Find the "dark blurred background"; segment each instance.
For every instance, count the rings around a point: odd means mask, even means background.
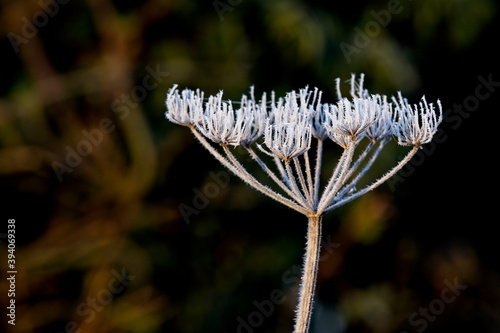
[[[500,276],[498,232],[497,129],[500,74],[498,70],[499,4],[492,0],[405,0],[340,2],[276,0],[158,1],[60,0],[2,1],[0,9],[0,55],[2,63],[0,86],[0,137],[1,255],[0,305],[3,310],[0,332],[207,332],[291,332],[306,230],[306,218],[257,193],[230,174],[194,139],[189,130],[164,120],[164,98],[173,83],[214,94],[223,89],[227,98],[237,99],[254,84],[257,95],[274,90],[278,96],[307,85],[322,89],[325,103],[335,101],[334,78],[349,79],[351,73],[366,73],[366,87],[373,92],[390,95],[400,91],[414,103],[425,94],[428,101],[441,100],[445,116],[439,133],[398,175],[380,188],[324,217],[324,238],[312,332],[500,332]],[[7,219],[16,219],[16,326],[7,324]],[[406,150],[390,144],[373,169],[372,180],[381,175],[400,159]],[[332,163],[339,152],[331,147]]]

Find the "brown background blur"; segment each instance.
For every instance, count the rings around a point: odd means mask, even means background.
[[[305,218],[269,200],[229,174],[197,143],[188,130],[165,121],[164,97],[173,83],[215,94],[222,88],[227,98],[238,99],[254,83],[257,94],[274,89],[278,96],[306,85],[324,90],[324,102],[334,102],[334,78],[348,79],[351,73],[365,73],[368,90],[390,96],[399,90],[414,103],[424,94],[428,101],[441,100],[446,114],[439,135],[392,182],[324,217],[324,242],[312,332],[500,332],[500,244],[495,228],[498,223],[497,128],[500,73],[498,69],[499,5],[492,0],[423,0],[334,2],[277,0],[163,1],[58,0],[0,2],[0,181],[1,211],[0,332],[180,332],[291,332],[297,285],[305,238]],[[16,326],[7,324],[7,219],[16,219]],[[372,179],[380,176],[406,152],[391,144],[374,169]],[[178,208],[181,203],[197,210],[187,218]],[[229,176],[229,184],[214,179]],[[283,296],[274,304],[272,294]]]

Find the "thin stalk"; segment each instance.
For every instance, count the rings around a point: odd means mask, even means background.
[[[251,156],[260,166],[275,183],[292,198],[296,201],[299,202],[300,200],[299,196],[298,196],[279,179],[273,171],[269,169],[269,168],[255,152],[251,147],[246,147],[246,148],[248,152]]]
[[[208,151],[222,164],[230,170],[236,175],[241,178],[244,179],[244,174],[241,174],[238,169],[219,153],[211,144],[207,142],[203,136],[198,132],[194,126],[190,127],[190,128],[193,134]]]
[[[234,165],[240,172],[236,175],[244,175],[239,177],[256,189],[264,194],[289,207],[295,210],[304,214],[307,214],[308,210],[305,209],[289,199],[284,197],[278,193],[275,192],[262,184],[249,173],[239,162],[226,145],[222,145],[223,149],[230,160]]]
[[[316,155],[316,164],[315,168],[314,185],[314,197],[316,201],[315,204],[315,209],[318,203],[319,202],[317,202],[319,194],[319,188],[321,169],[322,160],[323,148],[323,140],[319,139],[318,139]]]
[[[349,179],[355,172],[359,166],[364,160],[374,145],[373,141],[370,141],[367,145],[363,151],[358,157],[357,159],[349,169],[345,177],[347,179]]]
[[[296,203],[271,190],[259,182],[245,170],[226,146],[222,146],[231,161],[229,161],[225,158],[211,145],[204,138],[193,126],[191,130],[195,136],[206,149],[220,162],[245,182],[262,193],[283,204],[301,213],[308,215],[309,211],[303,208]]]
[[[316,201],[313,190],[313,182],[312,178],[310,162],[309,153],[310,152],[306,151],[303,156],[304,156],[304,162],[306,170],[306,174],[308,187],[308,192],[310,197],[312,198],[313,202],[312,206],[314,207],[316,205]]]
[[[306,183],[303,173],[302,168],[300,164],[299,157],[297,157],[293,159],[297,174],[299,178],[299,180],[305,196],[311,208],[315,207],[314,206],[314,205],[309,188]]]
[[[355,187],[358,182],[365,174],[371,167],[378,156],[384,147],[388,140],[384,139],[380,143],[376,150],[370,158],[364,167],[349,184],[344,187],[339,191],[338,196],[340,198],[344,197],[347,193],[348,194],[351,189]],[[348,175],[345,179],[349,179],[350,175]]]
[[[321,205],[325,196],[326,195],[331,192],[331,188],[336,180],[341,167],[344,163],[348,153],[348,149],[344,147],[344,150],[332,174],[324,191],[323,192],[321,199],[319,201],[318,205]],[[317,206],[316,209],[318,208]]]
[[[277,167],[280,173],[283,180],[289,187],[290,185],[290,181],[287,175],[286,174],[285,170],[281,161],[277,156],[274,156],[274,160]]]
[[[353,200],[376,188],[390,178],[402,168],[416,153],[420,147],[420,145],[415,145],[411,151],[392,169],[387,173],[371,185],[367,186],[363,189],[327,207],[323,212],[324,213],[328,212]]]
[[[355,147],[355,140],[353,139],[347,148],[347,154],[343,162],[344,164],[343,169],[339,175],[332,189],[328,189],[329,192],[324,192],[319,204],[317,211],[318,213],[322,214],[324,210],[328,205],[340,187],[343,183],[345,175],[348,169],[351,162]]]
[[[290,161],[288,160],[286,161],[285,162],[285,169],[287,173],[287,175],[290,180],[291,189],[298,195],[300,199],[299,203],[303,205],[303,207],[307,207],[312,211],[313,208],[309,205],[307,201],[302,194],[295,180],[292,169],[291,170]]]
[[[314,216],[309,216],[307,238],[307,244],[304,265],[302,275],[302,280],[299,293],[299,301],[296,314],[296,321],[294,329],[294,333],[308,333],[312,312],[319,261],[321,242],[321,216],[313,215]]]

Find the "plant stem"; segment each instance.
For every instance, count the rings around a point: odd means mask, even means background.
[[[315,215],[311,215],[308,222],[307,243],[304,265],[302,276],[302,281],[299,293],[299,302],[296,315],[296,321],[294,331],[294,333],[308,333],[311,318],[316,282],[319,261],[321,242],[321,216]]]
[[[392,169],[387,173],[371,185],[367,186],[363,189],[358,191],[357,192],[334,203],[327,207],[323,212],[324,213],[328,212],[353,200],[376,188],[381,184],[393,176],[397,172],[419,151],[420,145],[415,145],[411,151]]]
[[[227,145],[222,145],[223,149],[230,160],[239,172],[235,174],[237,175],[248,184],[260,192],[293,209],[304,214],[309,211],[298,204],[289,199],[284,197],[280,194],[275,192],[269,188],[265,186],[258,181],[240,164],[236,158],[229,149]]]

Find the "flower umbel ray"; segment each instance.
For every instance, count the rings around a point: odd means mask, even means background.
[[[364,75],[360,75],[359,79],[353,74],[350,80],[350,98],[342,96],[340,92],[340,79],[336,80],[337,101],[333,103],[321,103],[322,93],[316,88],[311,90],[307,87],[276,99],[273,91],[270,102],[264,93],[258,102],[251,86],[249,96],[243,95],[240,101],[227,101],[222,99],[223,93],[206,98],[200,90],[183,89],[180,93],[176,84],[168,92],[166,102],[166,118],[172,122],[189,127],[201,144],[221,163],[250,186],[286,206],[307,216],[309,222],[308,241],[294,332],[306,333],[309,327],[316,276],[322,215],[357,198],[381,185],[400,170],[412,157],[422,145],[431,141],[442,119],[442,106],[438,99],[437,108],[423,97],[418,104],[410,105],[400,92],[390,98],[384,95],[371,94],[363,87]],[[399,145],[412,147],[405,157],[378,179],[360,188],[356,187],[366,175],[385,146],[393,138]],[[325,186],[320,191],[324,141],[338,145],[343,151]],[[229,146],[242,146],[269,177],[262,181],[255,178],[235,156]],[[262,153],[271,157],[273,163],[269,166],[269,158],[261,159],[254,146]],[[313,161],[310,153],[312,145],[316,147]]]

